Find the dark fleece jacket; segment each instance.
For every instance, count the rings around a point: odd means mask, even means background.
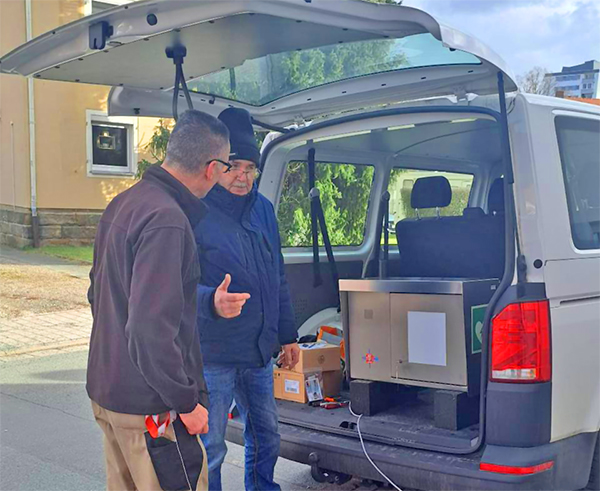
[[[158,414],[172,409],[180,413],[192,412],[198,402],[208,408],[207,390],[203,374],[202,356],[196,326],[197,296],[196,289],[200,276],[198,257],[192,229],[205,214],[207,208],[185,186],[161,167],[151,167],[141,181],[115,198],[109,205],[101,218],[96,237],[89,299],[92,306],[93,320],[87,375],[87,390],[90,398],[105,409],[128,414]]]

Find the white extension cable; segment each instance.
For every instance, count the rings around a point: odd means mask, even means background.
[[[352,415],[357,418],[357,429],[362,448],[364,453],[368,460],[381,476],[385,478],[390,485],[394,487],[398,491],[403,491],[396,484],[381,471],[371,458],[368,453],[366,449],[360,428],[360,421],[363,415],[358,415],[353,412],[351,406],[351,402],[349,405],[349,410]]]

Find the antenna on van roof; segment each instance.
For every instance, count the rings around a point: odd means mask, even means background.
[[[189,110],[193,109],[193,104],[189,92],[183,71],[183,61],[187,53],[187,48],[178,41],[176,41],[174,45],[165,49],[166,56],[170,59],[173,59],[176,73],[173,97],[172,110],[175,121],[178,119],[178,101],[180,88],[182,89],[186,99]]]

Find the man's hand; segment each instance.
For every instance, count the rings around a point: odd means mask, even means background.
[[[198,403],[192,412],[183,414],[179,414],[180,419],[188,431],[191,435],[204,434],[208,433],[209,428],[208,421],[208,411],[204,407],[199,404]]]
[[[214,303],[215,309],[218,315],[223,318],[234,318],[240,315],[243,306],[250,297],[250,295],[246,293],[242,293],[238,294],[234,293],[229,293],[227,290],[231,282],[231,276],[227,273],[221,285],[216,290],[214,297]]]
[[[282,368],[291,370],[296,366],[299,360],[300,354],[300,349],[297,343],[291,343],[293,344],[284,345],[282,348],[282,352],[278,361],[282,364]]]

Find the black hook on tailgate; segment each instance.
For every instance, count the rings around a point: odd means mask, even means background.
[[[193,104],[189,92],[183,71],[183,63],[184,59],[187,54],[187,48],[178,42],[176,42],[173,46],[167,47],[165,51],[166,55],[169,59],[173,59],[176,69],[175,81],[172,108],[174,118],[177,122],[178,116],[178,101],[180,88],[182,89],[186,99],[189,110],[193,109]]]

